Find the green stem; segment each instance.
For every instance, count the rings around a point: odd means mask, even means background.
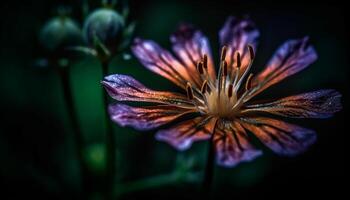
[[[70,70],[69,66],[56,66],[60,79],[63,91],[64,98],[68,113],[72,126],[74,139],[77,155],[80,172],[81,173],[82,197],[87,194],[85,192],[91,188],[88,188],[88,170],[85,164],[84,159],[83,151],[84,145],[84,139],[78,123],[78,119],[75,106],[74,105],[74,100],[72,95],[71,84],[69,74]]]
[[[215,134],[212,134],[212,136],[209,141],[208,154],[207,160],[204,177],[203,184],[203,188],[202,194],[205,195],[205,198],[210,198],[214,173],[214,167],[215,151],[213,135]]]
[[[113,189],[115,177],[116,159],[116,149],[115,140],[116,140],[115,136],[113,132],[112,125],[110,121],[110,119],[108,111],[108,107],[109,99],[107,92],[103,92],[104,106],[105,121],[106,129],[106,142],[107,158],[106,185],[107,183],[106,188],[107,198],[109,199],[113,199]],[[107,76],[108,74],[108,61],[103,61],[102,63],[101,61],[102,67],[102,71],[103,77]]]
[[[170,173],[172,174],[168,174],[160,175],[144,179],[128,183],[125,183],[121,185],[118,185],[117,194],[118,196],[123,194],[147,189],[154,188],[161,186],[170,185],[175,183],[178,179],[178,175],[174,173]]]

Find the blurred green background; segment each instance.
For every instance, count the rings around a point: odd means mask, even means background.
[[[253,71],[258,71],[263,67],[278,46],[288,39],[309,36],[320,57],[311,67],[274,87],[260,97],[279,97],[324,88],[334,88],[342,93],[344,109],[331,119],[317,120],[295,120],[298,124],[315,129],[318,133],[318,141],[304,154],[294,158],[279,157],[263,147],[265,154],[253,162],[240,164],[237,168],[229,169],[215,167],[214,191],[215,197],[246,198],[260,196],[272,196],[279,191],[298,196],[302,193],[308,195],[328,193],[335,193],[340,188],[346,174],[345,163],[345,117],[348,112],[349,84],[349,70],[348,33],[346,29],[344,6],[338,3],[326,4],[277,3],[256,1],[224,1],[146,0],[142,1],[130,0],[130,9],[131,19],[137,21],[136,36],[154,40],[170,50],[169,36],[180,22],[189,22],[200,28],[210,39],[214,55],[217,59],[219,50],[218,32],[228,15],[250,15],[262,32]],[[22,197],[35,196],[39,198],[60,199],[75,199],[79,198],[80,184],[79,170],[74,147],[71,126],[67,113],[58,76],[50,67],[42,68],[36,66],[36,61],[45,54],[38,41],[38,34],[43,24],[54,15],[55,8],[60,5],[69,5],[72,9],[72,17],[81,25],[83,24],[82,1],[53,1],[37,0],[24,2],[6,1],[1,4],[0,67],[1,109],[2,118],[0,129],[0,176],[1,190],[14,199]],[[203,142],[196,143],[189,151],[179,153],[167,144],[154,140],[155,131],[139,132],[129,128],[122,128],[114,125],[118,148],[117,183],[124,184],[125,193],[119,196],[123,199],[135,199],[143,197],[158,199],[168,197],[187,199],[198,198],[198,190],[201,178],[201,173],[192,181],[181,181],[177,183],[161,180],[158,188],[159,175],[171,174],[177,167],[179,157],[194,159],[193,171],[200,173],[204,167],[207,143]],[[87,146],[86,155],[90,171],[97,177],[104,173],[105,156],[104,151],[105,133],[101,84],[102,74],[98,60],[88,56],[82,56],[74,59],[71,69],[72,86],[80,124]],[[126,60],[121,55],[114,57],[110,65],[110,73],[121,73],[131,75],[149,87],[162,90],[178,90],[171,82],[148,71],[134,58]],[[145,180],[156,180],[154,187],[132,191],[134,181]],[[90,9],[95,10],[101,2],[90,0]],[[100,198],[97,188],[91,195]],[[102,187],[96,181],[96,188]]]

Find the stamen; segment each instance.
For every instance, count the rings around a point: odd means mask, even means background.
[[[206,54],[204,54],[203,59],[202,63],[203,61],[203,68],[206,69],[208,68],[208,64],[207,66],[208,62],[208,58]]]
[[[248,45],[249,55],[250,53],[250,59],[253,60],[254,60],[255,56],[255,53],[252,45]]]
[[[244,103],[246,98],[246,96],[250,93],[247,91],[245,91],[236,102],[234,106],[232,107],[232,111],[233,110],[241,106],[243,101]]]
[[[208,83],[207,80],[205,80],[202,85],[201,88],[201,93],[204,94],[207,92]]]
[[[189,100],[193,100],[194,96],[193,94],[193,90],[191,84],[188,82],[186,86],[187,96]]]
[[[250,54],[250,61],[248,65],[244,71],[242,75],[239,79],[239,80],[236,84],[234,90],[237,91],[238,91],[239,88],[243,80],[244,80],[248,73],[252,65],[254,57],[255,57],[254,51],[252,46],[250,45],[248,45],[248,49]]]
[[[220,80],[221,78],[222,76],[222,61],[220,64],[219,70],[217,75],[217,79]],[[219,81],[219,85],[220,83],[220,81]]]
[[[221,87],[222,85],[223,91],[224,91],[226,87],[226,79],[228,72],[227,66],[227,62],[226,61],[222,61],[222,76],[221,80],[222,82]]]
[[[236,67],[239,68],[241,67],[241,57],[239,52],[236,52]]]
[[[223,74],[224,68],[223,70],[225,63],[224,65],[225,61],[221,61],[223,62],[220,62],[220,65],[219,70],[217,75],[218,85],[218,95],[219,93],[218,97],[220,100],[220,95],[222,88],[223,76],[224,78]],[[227,64],[226,66],[226,71],[227,69]]]
[[[227,48],[228,47],[224,46],[222,47],[221,56],[221,61],[224,61],[226,56]]]
[[[224,60],[222,63],[223,69],[222,74],[225,78],[227,76],[228,72],[227,66],[227,62]]]
[[[253,75],[253,73],[250,73],[250,74],[247,79],[245,86],[245,89],[246,91],[250,89],[251,88],[251,84]]]
[[[229,98],[232,97],[233,93],[233,84],[231,84],[233,83],[229,84],[228,89],[228,96]]]
[[[233,85],[235,86],[238,80],[240,73],[241,61],[241,57],[239,52],[237,50],[236,52],[236,68],[234,80],[234,84]]]
[[[203,62],[199,61],[197,64],[197,69],[201,76],[204,72],[203,67]]]

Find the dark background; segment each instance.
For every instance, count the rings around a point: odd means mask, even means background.
[[[252,162],[244,163],[233,169],[215,167],[214,194],[219,199],[225,197],[232,199],[304,197],[314,197],[320,195],[331,195],[336,199],[345,193],[344,188],[347,180],[346,157],[346,136],[348,132],[345,128],[349,97],[349,47],[346,17],[346,6],[336,2],[328,3],[308,3],[304,2],[278,3],[255,1],[204,1],[146,0],[140,1],[130,0],[131,18],[137,22],[137,36],[154,40],[170,49],[169,36],[180,22],[189,22],[196,25],[209,37],[215,58],[219,49],[217,35],[227,16],[232,15],[242,16],[249,14],[262,32],[253,71],[260,70],[279,45],[288,39],[309,36],[319,56],[318,60],[307,69],[278,85],[271,88],[264,96],[280,97],[323,88],[334,88],[342,93],[343,110],[330,119],[308,119],[294,120],[298,124],[314,129],[318,132],[318,140],[306,153],[294,158],[279,157],[264,147],[265,154]],[[1,110],[0,143],[0,173],[1,195],[8,196],[12,199],[23,197],[32,197],[54,199],[77,199],[79,188],[78,171],[70,125],[67,115],[58,78],[52,69],[35,67],[35,60],[43,56],[43,51],[38,44],[38,34],[43,23],[53,15],[55,8],[59,5],[71,5],[73,10],[72,15],[78,23],[82,25],[81,1],[58,1],[34,0],[32,1],[4,1],[1,6],[0,65]],[[167,173],[174,169],[177,154],[187,157],[195,157],[199,164],[196,169],[202,170],[205,159],[205,143],[197,143],[187,152],[179,153],[166,144],[155,141],[153,137],[154,131],[143,133],[127,128],[114,127],[117,135],[119,169],[118,182],[128,182]],[[79,121],[88,145],[87,152],[91,169],[95,174],[103,173],[104,161],[103,151],[104,133],[102,105],[101,73],[98,61],[88,56],[75,60],[72,66],[72,78],[75,102],[78,109]],[[135,199],[146,197],[153,199],[167,198],[198,199],[198,183],[192,184],[178,183],[137,191],[122,195],[122,199]],[[119,56],[114,59],[110,66],[111,73],[120,73],[131,74],[146,85],[156,89],[176,89],[170,82],[146,70],[133,58],[127,62]],[[91,9],[99,5],[98,1],[91,1]]]

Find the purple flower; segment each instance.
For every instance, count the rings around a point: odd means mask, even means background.
[[[165,141],[177,149],[182,150],[188,149],[194,141],[213,139],[216,151],[216,161],[220,166],[232,167],[243,161],[250,161],[263,153],[250,143],[251,136],[246,133],[251,132],[263,143],[278,155],[293,156],[306,150],[317,139],[314,131],[270,117],[279,116],[297,118],[328,118],[341,109],[341,94],[331,89],[320,90],[287,97],[278,100],[262,103],[254,103],[251,99],[271,86],[302,70],[315,61],[317,57],[314,48],[307,43],[307,38],[288,40],[278,49],[263,71],[254,76],[249,72],[254,59],[259,33],[252,21],[248,19],[240,20],[230,16],[219,33],[220,45],[223,46],[220,59],[220,65],[217,75],[213,62],[208,40],[201,32],[188,25],[183,25],[171,36],[171,40],[175,56],[162,48],[153,41],[136,39],[132,48],[134,54],[146,68],[168,79],[184,90],[184,94],[151,90],[129,76],[117,74],[105,77],[103,84],[111,97],[119,101],[153,102],[157,106],[133,107],[123,104],[114,104],[108,108],[113,121],[122,126],[129,126],[139,130],[146,130],[153,129],[170,122],[186,114],[197,113],[197,117],[180,123],[168,129],[158,131],[156,138],[161,141]]]

